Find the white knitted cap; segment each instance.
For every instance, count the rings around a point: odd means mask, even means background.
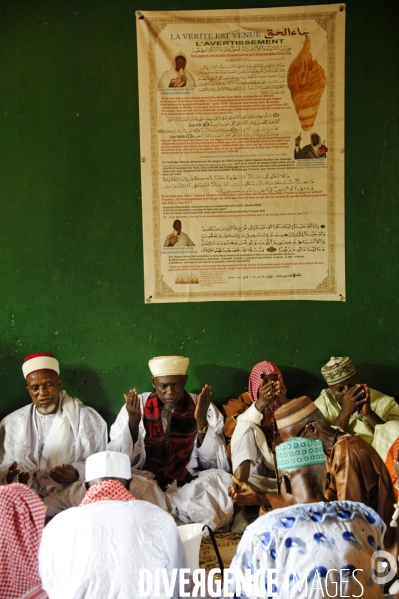
[[[120,478],[130,480],[131,478],[131,467],[128,455],[120,452],[105,451],[90,455],[85,462],[85,481],[88,482],[95,479],[111,477]]]

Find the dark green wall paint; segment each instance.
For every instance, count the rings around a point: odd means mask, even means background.
[[[346,103],[346,224],[347,302],[277,301],[144,305],[135,22],[135,10],[180,10],[188,7],[183,1],[143,1],[139,6],[128,0],[1,0],[0,5],[0,134],[2,155],[0,165],[0,241],[1,263],[0,310],[0,414],[5,414],[27,402],[21,370],[22,356],[35,351],[53,351],[60,359],[66,389],[102,412],[111,422],[122,404],[124,391],[135,385],[140,391],[149,390],[147,361],[152,355],[178,352],[191,356],[189,390],[198,390],[205,381],[213,385],[216,403],[244,391],[250,366],[266,357],[283,366],[292,396],[306,391],[314,395],[322,384],[318,369],[330,355],[349,354],[360,367],[361,379],[390,394],[399,394],[399,356],[397,340],[399,317],[399,235],[399,145],[398,116],[399,82],[397,0],[347,0]],[[195,0],[189,9],[271,7],[271,2],[238,0]],[[305,4],[288,0],[283,5]]]

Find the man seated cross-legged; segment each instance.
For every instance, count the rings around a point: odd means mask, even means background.
[[[273,363],[269,361],[262,361],[254,366],[251,371],[248,384],[248,392],[241,395],[235,400],[231,400],[223,406],[226,414],[226,420],[224,431],[227,437],[232,436],[230,445],[232,465],[234,476],[237,481],[230,489],[230,493],[234,492],[241,483],[244,489],[247,482],[252,489],[262,495],[262,502],[266,501],[265,493],[277,493],[277,484],[275,468],[274,448],[278,439],[278,432],[274,415],[276,409],[289,401],[286,397],[286,389],[280,369]],[[257,516],[258,499],[255,494],[247,494],[243,492],[235,496],[236,503],[240,504],[243,509],[237,510],[232,529],[235,533],[242,532],[252,516]]]
[[[70,397],[62,388],[59,363],[53,355],[48,353],[37,353],[26,357],[22,368],[32,403],[13,412],[4,418],[0,424],[0,484],[7,484],[18,481],[27,484],[42,497],[47,508],[47,516],[53,516],[60,511],[79,502],[84,473],[85,460],[92,454],[105,449],[107,441],[107,424],[93,408],[83,405],[78,399]]]
[[[125,452],[130,457],[133,476],[130,490],[137,497],[155,503],[185,523],[195,522],[207,524],[213,529],[222,528],[230,523],[233,512],[233,504],[227,492],[231,479],[223,434],[223,418],[216,406],[211,403],[211,388],[206,384],[199,395],[188,393],[185,389],[189,359],[182,356],[160,356],[149,361],[154,391],[140,394],[134,389],[124,396],[126,401],[110,431],[111,441],[108,446],[109,450]]]

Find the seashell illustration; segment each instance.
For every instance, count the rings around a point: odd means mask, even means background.
[[[287,74],[287,83],[302,129],[305,131],[311,130],[315,121],[320,103],[327,81],[325,71],[317,61],[312,59],[312,55],[310,51],[311,43],[309,37],[306,37],[303,47],[299,53],[290,64]]]

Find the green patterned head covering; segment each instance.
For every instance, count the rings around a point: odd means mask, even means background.
[[[319,464],[325,464],[326,460],[322,443],[319,439],[313,440],[300,437],[295,437],[281,444],[276,447],[277,466],[279,470],[286,470]]]

